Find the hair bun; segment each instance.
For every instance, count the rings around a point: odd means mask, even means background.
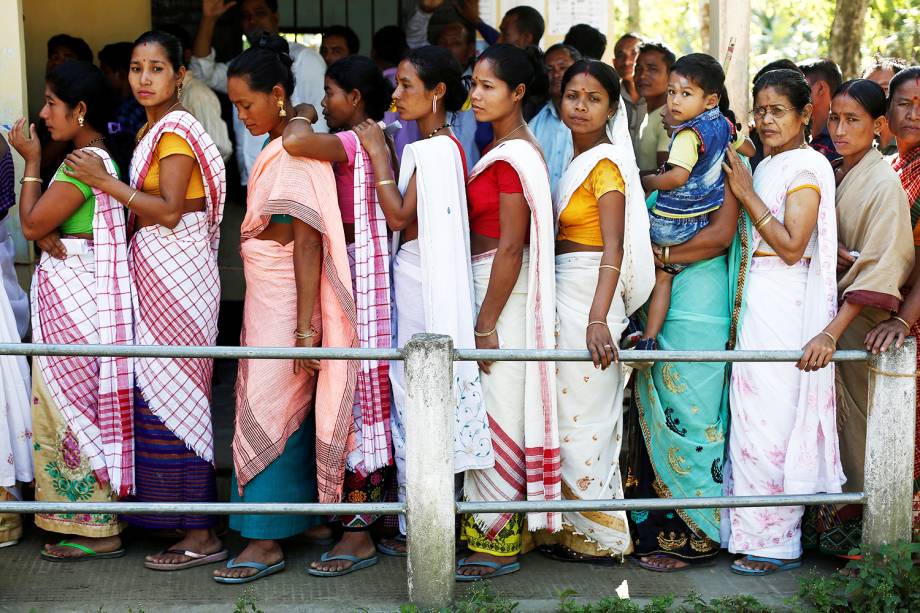
[[[263,32],[260,37],[256,46],[259,48],[268,50],[278,55],[284,65],[289,68],[293,65],[293,60],[290,55],[290,47],[288,41],[279,35],[274,35]]]

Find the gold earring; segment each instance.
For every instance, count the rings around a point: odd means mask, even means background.
[[[84,118],[83,116],[79,116],[78,119],[78,125],[81,127],[85,126],[84,125]]]
[[[437,113],[437,96],[436,94],[433,98],[432,103],[432,114]]]
[[[287,115],[286,111],[284,107],[284,101],[280,99],[279,98],[278,103],[279,112],[278,114],[280,118],[285,118]]]

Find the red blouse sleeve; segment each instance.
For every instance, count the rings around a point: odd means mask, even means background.
[[[508,162],[502,161],[498,161],[493,164],[494,171],[497,178],[498,188],[499,193],[513,194],[516,193],[523,193],[523,188],[519,177],[516,171]]]

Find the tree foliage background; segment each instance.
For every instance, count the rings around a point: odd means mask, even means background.
[[[750,68],[752,74],[768,62],[782,58],[800,61],[811,57],[831,55],[830,32],[838,1],[850,0],[751,0],[752,15]],[[920,0],[870,0],[865,18],[858,65],[866,65],[875,54],[899,57],[914,65],[920,62]],[[649,37],[659,38],[680,54],[708,49],[708,40],[703,40],[706,30],[704,20],[705,0],[666,0],[641,4],[638,31]],[[625,30],[628,17],[626,3],[614,3],[617,21]]]

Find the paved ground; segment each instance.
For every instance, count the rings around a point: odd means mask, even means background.
[[[143,555],[163,548],[165,543],[136,534],[127,536],[129,552],[125,558],[63,565],[42,561],[37,554],[45,535],[33,528],[26,540],[14,548],[0,550],[0,612],[60,613],[65,612],[107,613],[189,611],[200,613],[233,612],[245,587],[220,585],[210,579],[212,566],[171,573],[153,572],[142,567]],[[833,568],[827,559],[811,557],[803,569],[765,578],[738,577],[728,571],[729,557],[724,555],[714,566],[665,575],[647,572],[630,563],[614,567],[558,563],[533,552],[523,558],[521,572],[491,581],[494,592],[521,602],[518,611],[554,611],[561,591],[570,589],[593,601],[616,593],[638,599],[671,593],[681,598],[694,590],[707,599],[730,594],[751,594],[764,602],[779,605],[797,590],[797,580],[815,567],[830,573]],[[407,601],[405,560],[382,556],[378,566],[338,579],[315,578],[304,573],[308,562],[322,554],[322,548],[295,541],[286,544],[287,571],[252,584],[251,595],[257,607],[267,613],[283,611],[397,611]],[[229,537],[230,551],[239,551],[239,541]],[[458,597],[468,588],[458,586]]]
[[[142,567],[143,555],[163,549],[171,543],[157,540],[145,533],[129,532],[124,536],[129,553],[124,558],[63,565],[42,561],[37,554],[42,544],[57,539],[29,525],[25,539],[16,547],[0,550],[0,613],[104,613],[149,613],[172,612],[213,613],[243,613],[238,606],[245,587],[220,585],[210,579],[213,566],[172,573],[153,572]],[[827,574],[835,569],[831,561],[818,555],[808,559],[803,569],[766,578],[738,577],[727,570],[731,558],[726,554],[712,566],[671,574],[649,573],[630,563],[612,567],[560,563],[546,559],[534,551],[523,558],[521,572],[491,581],[494,592],[520,602],[518,611],[555,611],[560,591],[572,590],[587,600],[596,600],[616,594],[641,600],[670,593],[680,599],[693,590],[708,599],[733,594],[751,594],[764,602],[778,606],[797,590],[797,580],[816,567]],[[285,572],[252,584],[250,593],[253,603],[265,613],[296,611],[397,611],[407,600],[405,559],[383,557],[376,567],[337,579],[316,578],[305,574],[306,565],[321,554],[324,549],[294,538],[285,545],[288,566]],[[223,500],[227,497],[233,417],[233,387],[235,380],[235,361],[221,361],[216,364],[214,386],[214,413],[217,459]],[[240,551],[243,543],[232,533],[226,537],[231,553]],[[461,598],[467,588],[458,585],[457,595]]]

